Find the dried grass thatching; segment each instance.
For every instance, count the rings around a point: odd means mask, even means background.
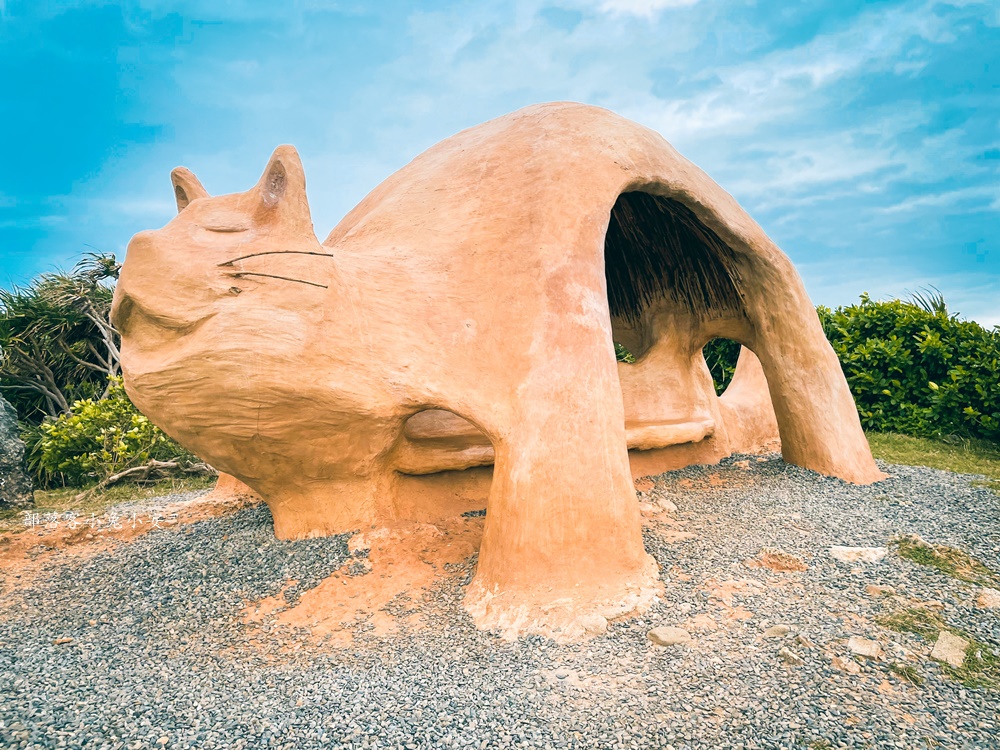
[[[734,251],[713,231],[699,220],[691,210],[677,200],[641,192],[628,192],[619,196],[612,210],[605,241],[605,268],[611,315],[634,324],[639,322],[643,311],[652,301],[666,297],[699,317],[708,319],[726,315],[741,314],[743,309],[737,260]]]

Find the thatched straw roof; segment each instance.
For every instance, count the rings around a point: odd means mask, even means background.
[[[677,200],[641,192],[627,192],[619,196],[612,210],[605,242],[605,267],[611,315],[637,324],[644,309],[656,299],[666,297],[699,317],[707,319],[743,312],[736,254],[716,233],[700,221],[691,210]]]

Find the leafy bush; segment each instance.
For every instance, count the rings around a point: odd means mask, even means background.
[[[866,431],[893,432],[923,437],[957,436],[1000,443],[1000,329],[989,330],[972,321],[965,321],[948,314],[943,298],[939,295],[915,295],[914,301],[874,301],[864,294],[858,304],[834,309],[816,308],[825,332],[839,359]],[[714,339],[705,346],[704,353],[719,394],[731,380],[740,346],[726,339]]]
[[[721,395],[731,380],[733,375],[740,350],[740,345],[734,341],[720,338],[711,340],[703,349],[703,353],[714,381],[716,393]],[[616,361],[631,364],[636,363],[636,358],[623,344],[615,342]]]
[[[924,436],[958,435],[998,442],[1000,438],[1000,333],[948,314],[943,303],[928,306],[897,300],[877,302],[863,294],[858,304],[833,310],[820,306],[818,312],[826,334],[838,356],[857,405],[863,426],[870,430]]]
[[[636,361],[635,356],[622,344],[617,342],[614,344],[616,356],[616,360],[619,362],[623,362],[627,364],[634,364]]]
[[[126,394],[120,378],[111,378],[106,398],[77,400],[71,405],[70,411],[26,430],[25,437],[29,453],[29,464],[44,485],[50,485],[57,477],[64,484],[79,486],[95,480],[100,481],[127,468],[144,464],[153,459],[167,460],[179,457],[190,458],[189,454],[136,410]]]

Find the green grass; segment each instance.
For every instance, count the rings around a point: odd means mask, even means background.
[[[149,485],[121,484],[93,493],[78,501],[76,497],[86,488],[66,488],[54,490],[35,490],[35,507],[30,511],[41,515],[56,512],[61,513],[73,511],[86,516],[90,514],[101,515],[109,508],[125,502],[147,499],[173,493],[205,489],[212,487],[216,481],[214,477],[184,477],[186,478],[165,479]],[[0,511],[0,532],[15,532],[24,529],[24,511],[14,510]]]
[[[906,633],[913,633],[927,639],[934,639],[940,630],[945,629],[945,622],[935,613],[922,608],[908,608],[876,619],[882,626],[897,632]]]
[[[970,641],[966,649],[963,665],[957,669],[947,665],[942,665],[943,671],[952,679],[969,688],[1000,688],[1000,655],[988,645],[964,635]]]
[[[891,433],[878,433],[872,432],[867,434],[869,444],[875,457],[891,463],[929,467],[961,473],[983,475],[988,479],[977,483],[1000,494],[1000,446],[982,441],[963,439],[948,441],[914,437]]]
[[[969,688],[1000,688],[1000,655],[989,645],[977,640],[962,630],[949,626],[939,614],[922,608],[912,607],[877,618],[878,624],[897,632],[912,633],[934,643],[941,631],[948,631],[968,641],[963,664],[959,669],[941,663],[942,672],[949,678]],[[921,685],[924,680],[914,667],[901,663],[895,663],[889,666],[891,671],[916,685]]]
[[[963,551],[959,549],[942,545],[931,545],[915,536],[899,536],[892,541],[900,556],[916,564],[932,567],[953,578],[967,582],[985,586],[995,587],[1000,586],[1000,575]]]
[[[911,665],[899,662],[896,662],[890,665],[890,671],[913,685],[919,686],[923,684],[924,679],[916,668]]]

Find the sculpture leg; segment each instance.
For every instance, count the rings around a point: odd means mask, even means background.
[[[790,314],[770,316],[765,336],[758,334],[755,349],[765,373],[778,427],[783,457],[788,462],[854,483],[867,484],[884,478],[874,461],[851,394],[836,355],[827,340],[812,307],[797,318]]]
[[[232,475],[220,472],[214,488],[203,500],[213,502],[230,502],[243,500],[253,502],[259,502],[260,498],[254,490]]]
[[[297,539],[326,536],[357,531],[387,519],[387,514],[391,513],[391,500],[395,491],[395,473],[387,470],[360,475],[354,475],[335,478],[303,479],[270,492],[262,492],[273,516],[276,536],[281,539]]]
[[[773,451],[780,447],[778,428],[765,374],[759,360],[749,348],[742,346],[736,368],[731,382],[719,400],[719,407],[725,425],[727,449],[730,453],[757,453]]]
[[[564,642],[604,631],[609,620],[644,611],[659,590],[657,565],[643,549],[639,513],[630,473],[623,426],[622,404],[615,376],[604,393],[592,380],[566,375],[559,385],[575,382],[581,386],[549,388],[547,394],[531,393],[530,383],[519,390],[519,403],[526,405],[511,418],[512,428],[497,443],[497,456],[476,576],[467,593],[465,607],[480,628],[498,630],[507,638],[535,632]]]

